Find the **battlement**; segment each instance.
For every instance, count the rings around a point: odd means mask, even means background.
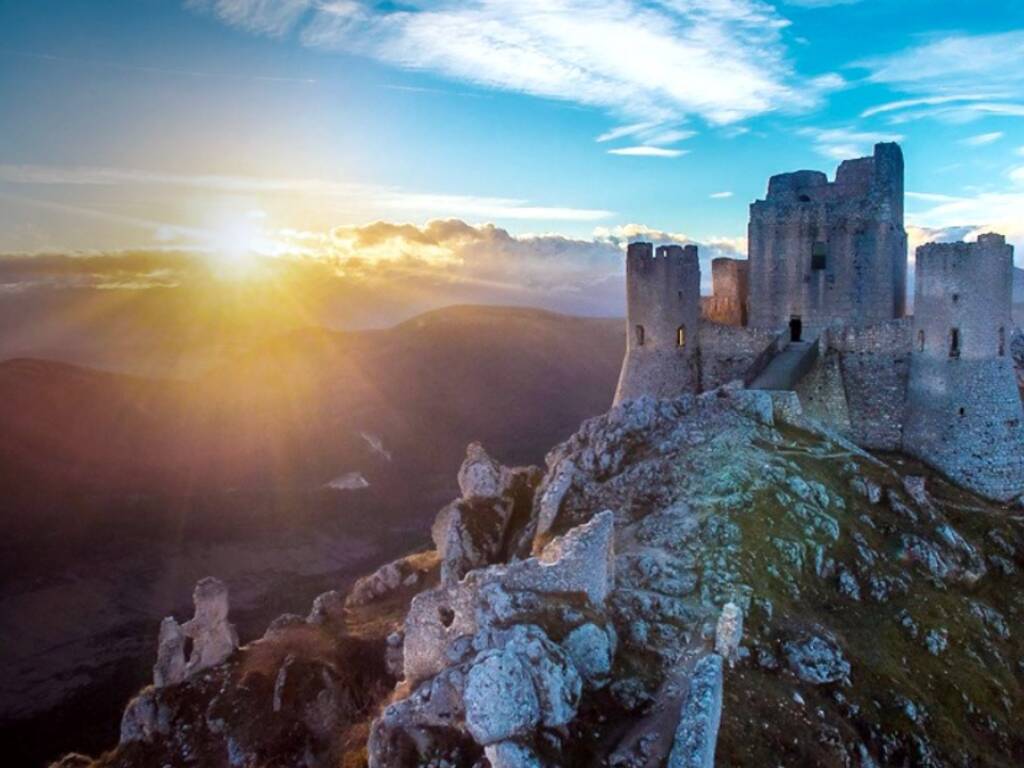
[[[698,264],[698,249],[696,245],[688,245],[684,246],[676,244],[661,245],[655,249],[651,242],[634,242],[627,245],[627,275],[632,274],[639,276],[646,275],[654,275],[662,270],[680,265],[690,268]]]
[[[899,217],[902,221],[903,163],[902,152],[896,143],[878,143],[872,156],[843,161],[837,168],[834,181],[830,182],[822,171],[805,170],[775,175],[770,178],[766,198],[753,203],[752,213],[774,205],[830,204],[865,200],[875,197],[899,197]]]

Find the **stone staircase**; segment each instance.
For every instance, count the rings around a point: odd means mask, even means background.
[[[756,377],[748,386],[749,389],[776,390],[794,390],[797,384],[810,369],[817,357],[818,351],[817,339],[810,341],[789,342]]]

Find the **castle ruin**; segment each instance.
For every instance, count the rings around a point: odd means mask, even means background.
[[[663,398],[704,391],[740,379],[747,388],[796,391],[804,411],[867,449],[901,451],[924,461],[960,485],[988,498],[1007,501],[1024,495],[1024,413],[1009,350],[1013,303],[1013,249],[1000,234],[981,235],[976,243],[932,243],[917,249],[914,316],[906,316],[907,240],[903,222],[903,156],[898,144],[882,143],[868,157],[842,162],[833,181],[819,171],[799,171],[771,177],[766,197],[750,205],[748,260],[716,259],[712,262],[713,296],[699,296],[700,272],[696,246],[629,244],[626,262],[628,340],[615,403],[646,395]]]

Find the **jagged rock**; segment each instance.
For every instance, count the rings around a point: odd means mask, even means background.
[[[743,633],[743,614],[740,608],[735,604],[731,602],[725,605],[717,622],[715,638],[715,651],[732,665],[735,661]]]
[[[209,577],[199,581],[193,592],[195,611],[194,617],[182,626],[183,633],[192,640],[192,651],[187,661],[186,674],[191,675],[199,671],[219,664],[228,658],[239,645],[236,629],[227,620],[229,609],[229,597],[227,585],[215,578]]]
[[[690,689],[684,702],[675,734],[675,741],[667,764],[669,768],[714,768],[718,732],[721,719],[723,688],[723,659],[717,654],[709,654],[696,663],[690,682]]]
[[[501,496],[505,489],[503,466],[489,456],[481,444],[476,441],[467,445],[466,458],[458,471],[458,483],[463,499],[469,500],[495,498]]]
[[[916,476],[905,476],[902,481],[904,488],[914,501],[921,507],[929,507],[931,504],[931,500],[927,492],[925,485],[926,482],[924,477]]]
[[[881,501],[882,495],[882,488],[875,482],[868,478],[860,477],[854,477],[850,482],[851,487],[858,493],[865,498],[872,504],[877,504]]]
[[[396,678],[401,679],[404,675],[403,647],[404,639],[404,631],[396,631],[388,635],[386,639],[385,658],[385,666],[389,674]]]
[[[533,749],[513,741],[506,741],[490,745],[485,748],[485,755],[492,768],[542,768],[542,764]]]
[[[166,735],[170,729],[167,710],[159,705],[155,688],[146,688],[129,702],[122,716],[119,743],[122,745],[134,742],[148,742],[158,735]]]
[[[419,566],[421,560],[414,555],[395,560],[380,567],[371,574],[357,580],[345,600],[345,605],[349,607],[360,607],[385,598],[402,589],[416,586],[424,577],[424,572]]]
[[[851,669],[849,662],[845,660],[841,650],[832,638],[820,635],[812,635],[803,639],[790,641],[783,644],[783,649],[790,669],[802,681],[817,685],[839,681],[849,676]]]
[[[554,604],[568,596],[583,596],[594,606],[603,605],[614,580],[613,514],[605,511],[588,523],[551,542],[537,558],[472,571],[460,582],[451,586],[442,586],[419,594],[413,599],[405,622],[404,671],[406,679],[415,682],[435,674],[449,664],[446,653],[450,645],[460,637],[471,636],[497,622],[511,623],[517,610],[517,593],[525,593],[528,600],[544,594],[551,596]]]
[[[186,663],[185,652],[186,636],[178,622],[172,617],[165,617],[161,623],[158,640],[157,661],[153,668],[154,686],[160,687],[181,682],[186,677]]]
[[[571,631],[562,642],[562,646],[586,685],[595,690],[602,688],[609,683],[616,647],[616,638],[613,627],[602,628],[595,624],[588,622]]]
[[[509,469],[500,465],[487,454],[479,443],[471,443],[467,449],[467,457],[458,473],[462,496],[442,509],[432,525],[431,534],[441,562],[441,584],[454,584],[471,570],[500,561],[509,545],[509,527],[514,519],[521,526],[528,526],[532,510],[532,496],[539,479],[539,470],[533,467]]]
[[[345,596],[341,591],[331,590],[317,596],[314,600],[306,621],[314,625],[322,625],[342,621],[344,616]]]

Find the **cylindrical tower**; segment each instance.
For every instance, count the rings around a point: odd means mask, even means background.
[[[664,245],[654,252],[651,243],[638,242],[628,245],[626,262],[627,308],[627,339],[626,352],[615,397],[615,404],[644,395],[663,399],[699,391],[699,358],[698,337],[700,310],[700,271],[697,246]]]
[[[939,469],[955,482],[991,499],[1008,500],[1024,494],[1024,415],[1009,347],[1011,328],[1013,250],[1002,235],[985,234],[974,243],[933,243],[917,248],[913,344],[903,438],[904,450]]]

